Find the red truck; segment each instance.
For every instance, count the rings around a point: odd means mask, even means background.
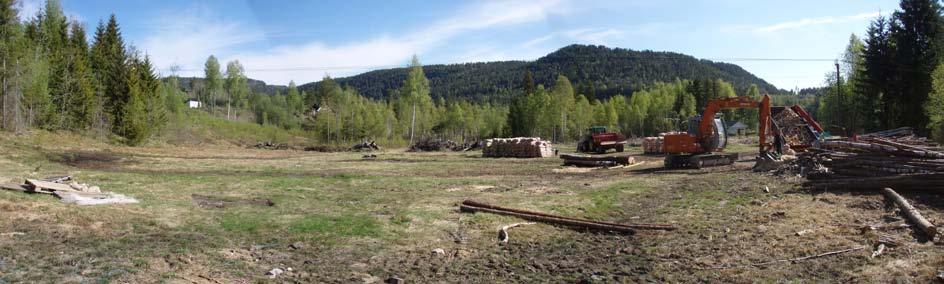
[[[583,137],[578,143],[577,147],[577,151],[586,153],[591,152],[600,153],[604,153],[609,149],[616,149],[617,152],[623,152],[625,144],[627,143],[625,137],[620,134],[607,131],[605,126],[596,126],[588,128],[588,134]]]

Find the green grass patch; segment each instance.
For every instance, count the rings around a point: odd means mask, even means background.
[[[234,213],[225,213],[220,220],[220,225],[225,231],[244,233],[257,233],[264,229],[272,227],[270,219],[258,214]]]
[[[325,236],[349,237],[353,236],[362,237],[379,236],[381,232],[380,225],[373,217],[361,215],[353,215],[347,214],[335,217],[318,215],[312,215],[306,216],[293,222],[289,226],[289,231],[295,233],[314,233]]]
[[[585,193],[584,197],[589,199],[590,205],[585,208],[585,214],[589,217],[600,217],[605,216],[615,211],[619,211],[620,199],[628,194],[639,194],[650,188],[636,181],[628,181],[615,184],[603,189]]]

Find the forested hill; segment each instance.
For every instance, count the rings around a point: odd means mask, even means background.
[[[569,45],[534,61],[511,61],[423,66],[425,74],[430,81],[431,94],[434,98],[443,97],[447,99],[463,98],[475,101],[503,101],[511,94],[521,92],[521,82],[526,70],[532,71],[536,83],[550,87],[558,74],[566,75],[574,84],[578,92],[603,98],[616,94],[626,94],[657,81],[670,81],[676,79],[710,79],[719,78],[732,83],[740,91],[755,83],[766,92],[777,92],[776,87],[736,65],[697,59],[691,56],[670,52],[643,51],[587,45]],[[373,98],[383,98],[401,86],[408,72],[407,67],[372,71],[346,78],[335,78],[338,83],[355,88],[363,95]],[[301,85],[299,89],[311,92],[318,82]]]
[[[247,79],[247,85],[253,93],[275,94],[276,92],[285,93],[289,87],[282,85],[268,85],[264,81],[252,79]],[[185,92],[192,93],[194,88],[200,89],[204,83],[204,79],[200,77],[180,77],[178,80],[179,87]]]

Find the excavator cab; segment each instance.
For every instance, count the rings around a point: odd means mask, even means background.
[[[725,149],[728,139],[725,122],[722,117],[716,116],[714,119],[714,126],[712,129],[713,133],[712,133],[703,137],[709,137],[703,147],[706,149]],[[698,127],[702,119],[702,115],[696,115],[698,116],[691,117],[688,126],[688,133],[693,136],[698,137],[702,137]]]

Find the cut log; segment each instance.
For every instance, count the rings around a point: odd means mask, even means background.
[[[466,200],[460,205],[460,210],[464,212],[474,212],[478,211],[503,215],[515,216],[535,221],[593,229],[621,231],[632,231],[632,229],[674,230],[678,228],[670,224],[626,224],[587,220],[553,215],[538,212],[508,208],[496,206],[470,200]],[[588,226],[584,226],[590,222],[594,225]],[[614,228],[621,228],[618,230],[614,230]]]
[[[937,235],[936,227],[923,217],[918,210],[909,203],[903,197],[899,195],[891,188],[884,188],[882,191],[885,197],[895,202],[899,207],[902,213],[920,229],[932,239]]]
[[[622,226],[615,226],[598,223],[590,221],[578,221],[567,219],[520,213],[472,206],[462,204],[459,209],[464,212],[482,212],[519,217],[527,220],[570,227],[575,228],[593,230],[618,232],[628,234],[635,234],[635,230],[631,228]]]
[[[565,154],[561,154],[560,158],[566,161],[608,161],[617,163],[623,165],[628,165],[634,163],[634,158],[630,156],[595,156],[581,155]]]

